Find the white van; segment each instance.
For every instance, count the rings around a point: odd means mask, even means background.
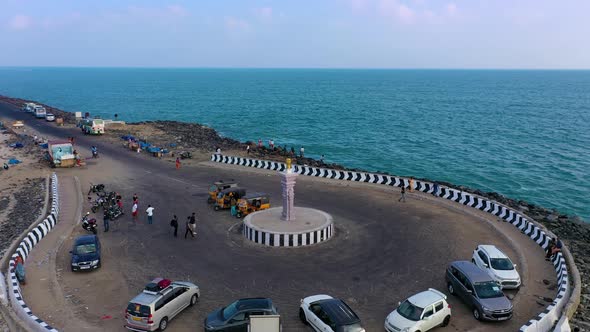
[[[39,105],[36,105],[34,108],[34,114],[36,118],[45,118],[46,114],[46,111],[44,107]]]
[[[22,110],[28,113],[33,113],[35,105],[36,106],[38,106],[34,103],[25,103],[22,108]]]

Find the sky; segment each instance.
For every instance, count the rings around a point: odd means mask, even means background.
[[[586,0],[279,0],[151,1],[104,0],[98,1],[63,0],[0,0],[0,66],[166,67],[377,68],[590,69],[590,1]]]

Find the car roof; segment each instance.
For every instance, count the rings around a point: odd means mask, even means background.
[[[484,251],[485,251],[487,255],[491,258],[507,258],[507,254],[506,256],[500,249],[493,245],[479,245],[478,247]]]
[[[343,300],[337,299],[331,298],[333,299],[328,299],[320,300],[313,303],[319,303],[322,308],[334,322],[335,324],[340,325],[347,325],[359,322],[360,320],[358,316],[352,310]]]
[[[232,192],[238,192],[240,191],[245,192],[246,190],[245,188],[237,187],[232,187],[224,189],[220,192],[226,194]]]
[[[245,298],[237,301],[237,310],[242,311],[242,310],[261,309],[271,309],[272,307],[272,302],[270,299],[266,298]]]
[[[156,301],[162,296],[166,294],[170,291],[176,288],[181,286],[190,287],[195,286],[191,283],[185,282],[177,282],[175,281],[170,284],[170,286],[165,289],[158,292],[145,292],[143,291],[135,297],[129,302],[144,305],[150,305]]]
[[[466,275],[472,283],[492,281],[491,277],[485,272],[478,267],[470,261],[456,261],[451,263],[451,265],[458,269]]]
[[[85,236],[81,236],[77,237],[74,243],[75,243],[75,245],[83,244],[94,243],[96,242],[97,236],[95,235],[83,235]]]
[[[424,308],[427,306],[444,299],[444,298],[440,292],[428,289],[430,290],[421,292],[412,296],[408,299],[411,303],[419,307]]]

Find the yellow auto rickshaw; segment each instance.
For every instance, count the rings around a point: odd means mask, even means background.
[[[263,193],[249,193],[244,196],[238,200],[237,207],[236,217],[240,218],[257,211],[269,209],[270,207],[270,200],[268,195]]]
[[[220,191],[217,195],[216,200],[214,206],[214,210],[217,211],[221,209],[231,209],[231,202],[232,198],[238,200],[246,195],[246,189],[238,187],[232,187]]]
[[[209,189],[207,202],[210,204],[215,203],[217,199],[217,196],[219,192],[225,189],[231,188],[238,187],[238,183],[236,182],[232,179],[228,180],[220,180],[214,183]]]

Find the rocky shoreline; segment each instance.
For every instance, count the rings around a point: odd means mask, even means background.
[[[129,134],[163,148],[167,148],[173,151],[197,151],[207,154],[219,148],[223,151],[229,151],[246,156],[246,147],[250,146],[248,157],[276,161],[284,161],[286,157],[295,157],[294,162],[301,165],[362,172],[365,170],[347,167],[310,158],[299,158],[291,152],[291,147],[283,146],[277,146],[273,149],[265,147],[259,147],[253,142],[243,142],[230,138],[220,136],[215,129],[199,124],[174,121],[146,121],[148,122],[129,123],[123,128],[112,130],[107,130],[107,134],[115,138]],[[568,247],[573,256],[580,273],[582,284],[582,293],[580,304],[576,313],[570,323],[574,331],[590,331],[590,225],[577,216],[572,216],[560,213],[553,209],[548,209],[520,200],[511,199],[494,192],[483,192],[476,189],[455,185],[451,183],[438,181],[440,185],[479,195],[499,202],[511,208],[522,212],[546,227],[562,239]],[[64,119],[64,123],[75,124],[74,114],[38,102],[45,107],[48,111]],[[26,102],[32,102],[23,99],[0,96],[0,100],[13,104],[19,107]],[[394,175],[387,172],[373,172],[381,174]],[[150,129],[150,134],[146,135],[146,128]],[[428,179],[416,178],[425,181],[433,181]]]

